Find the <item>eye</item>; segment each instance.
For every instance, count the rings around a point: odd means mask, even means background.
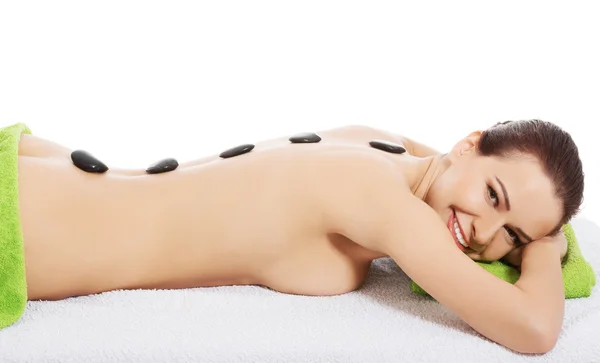
[[[492,187],[488,185],[488,195],[492,202],[495,208],[496,207],[497,207],[499,202],[497,193],[495,191]]]
[[[508,234],[512,241],[515,245],[521,245],[523,244],[516,233],[509,228],[505,228]]]

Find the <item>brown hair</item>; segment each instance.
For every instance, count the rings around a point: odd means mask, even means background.
[[[578,213],[583,200],[584,182],[584,174],[578,149],[569,133],[565,131],[553,123],[536,119],[530,120],[506,121],[498,123],[483,132],[478,143],[478,152],[484,156],[490,156],[507,157],[519,155],[529,155],[535,157],[540,163],[547,176],[554,182],[556,196],[562,201],[563,216],[556,227],[549,235],[555,235],[565,223],[569,222],[572,217]]]

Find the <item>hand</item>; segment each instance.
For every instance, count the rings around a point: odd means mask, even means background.
[[[523,250],[534,243],[554,243],[560,252],[560,257],[561,263],[566,256],[567,250],[567,241],[565,236],[562,230],[556,235],[544,237],[538,240],[529,243],[514,249],[502,258],[502,262],[506,263],[519,269],[521,265]]]
[[[566,256],[567,252],[568,243],[566,237],[562,229],[554,236],[548,236],[536,241],[529,243],[547,243],[554,244],[559,250],[561,263]]]
[[[568,250],[568,243],[566,237],[561,228],[561,230],[558,235],[559,237],[558,241],[560,250],[560,256],[561,262],[563,262],[567,254]]]

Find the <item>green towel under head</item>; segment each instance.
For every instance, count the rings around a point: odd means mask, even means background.
[[[569,223],[563,226],[563,230],[567,241],[567,253],[562,264],[562,273],[565,291],[565,298],[578,298],[590,296],[592,289],[595,285],[596,281],[595,273],[589,263],[585,260],[579,247],[577,239],[574,231],[572,225]],[[516,282],[520,275],[519,271],[509,265],[499,261],[495,261],[490,263],[484,262],[476,262],[483,268],[494,275],[512,284]],[[411,287],[412,291],[419,294],[428,295],[425,291],[412,280]]]
[[[31,132],[26,125],[20,123],[0,129],[0,329],[12,324],[18,320],[24,312],[27,300],[27,292],[25,270],[23,242],[20,219],[19,208],[18,183],[18,149],[20,137],[23,133],[30,134]]]

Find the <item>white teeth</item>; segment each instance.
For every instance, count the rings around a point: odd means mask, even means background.
[[[465,240],[460,231],[460,229],[458,225],[458,223],[455,219],[454,226],[454,228],[455,234],[459,242],[463,247],[467,248],[470,247],[466,244]]]

